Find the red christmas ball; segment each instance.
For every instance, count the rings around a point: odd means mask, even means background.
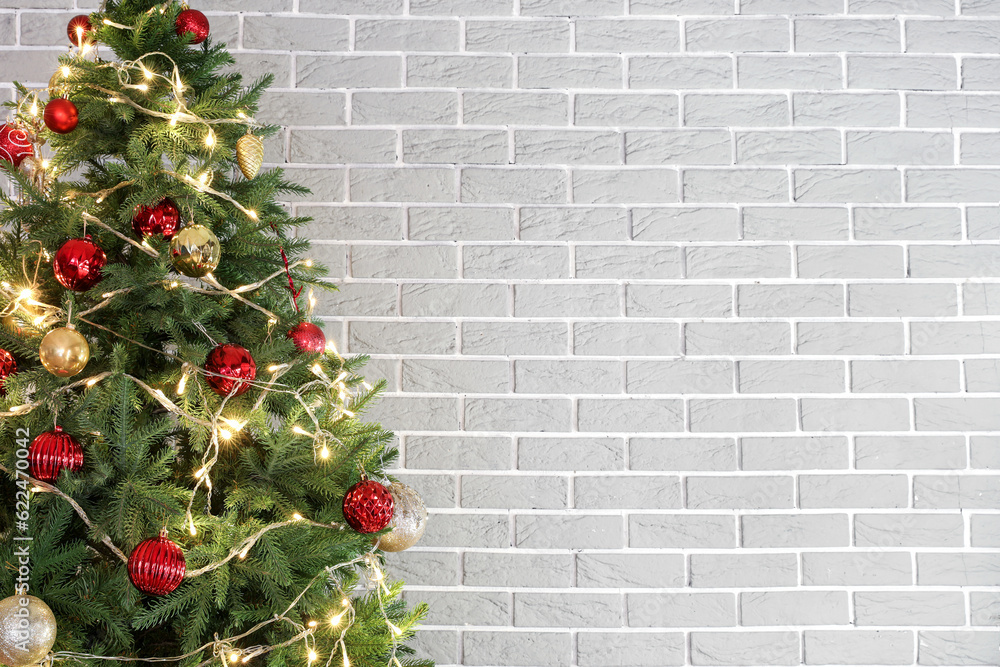
[[[343,502],[343,512],[346,522],[356,531],[364,534],[377,532],[388,526],[392,519],[394,510],[394,502],[393,497],[389,490],[380,483],[370,480],[362,480],[350,488],[345,495]]]
[[[292,341],[300,352],[307,353],[320,353],[324,351],[326,347],[326,339],[323,330],[319,327],[309,322],[301,322],[290,330],[286,337]]]
[[[0,160],[5,160],[12,163],[14,167],[19,167],[21,163],[26,157],[34,155],[34,149],[28,137],[28,133],[24,130],[8,124],[0,125]]]
[[[250,381],[254,381],[256,374],[256,365],[250,353],[243,347],[233,344],[224,344],[215,348],[209,353],[205,366],[206,370],[217,375],[209,375],[206,380],[211,387],[217,394],[225,396],[230,394],[235,387],[235,396],[242,395],[251,388]]]
[[[67,28],[67,32],[70,42],[75,46],[79,47],[87,37],[88,33],[92,33],[93,31],[88,15],[77,15],[70,20]]]
[[[43,117],[46,126],[52,131],[61,134],[67,134],[76,128],[78,123],[78,110],[74,103],[67,99],[63,98],[57,98],[49,101],[46,105]]]
[[[6,350],[0,348],[0,396],[6,396],[6,389],[4,385],[4,379],[9,376],[17,373],[17,365],[12,355]]]
[[[56,254],[53,263],[53,267],[56,279],[67,289],[80,292],[87,291],[99,282],[102,278],[101,269],[105,266],[107,259],[104,251],[87,236],[83,238],[71,239],[63,244]]]
[[[134,586],[144,593],[151,595],[165,595],[175,590],[183,580],[186,569],[186,560],[180,547],[168,538],[166,529],[163,529],[158,537],[145,540],[138,545],[128,559],[127,569],[129,577]]]
[[[133,219],[133,231],[141,238],[148,236],[161,236],[167,240],[173,237],[180,225],[180,211],[176,204],[169,198],[165,198],[153,207],[140,207]]]
[[[63,468],[67,468],[74,472],[79,471],[83,465],[84,457],[81,445],[70,435],[64,432],[60,426],[56,426],[54,431],[43,433],[35,438],[31,444],[28,454],[29,466],[29,474],[34,477],[43,481],[50,482],[56,481]]]
[[[200,11],[191,9],[187,9],[179,13],[176,23],[176,31],[179,36],[183,36],[187,33],[193,33],[192,44],[199,44],[205,41],[209,33],[209,22],[205,15]]]

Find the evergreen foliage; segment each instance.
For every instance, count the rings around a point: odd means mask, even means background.
[[[198,282],[175,274],[165,239],[147,239],[155,258],[96,224],[85,224],[84,211],[129,237],[135,211],[169,196],[180,206],[183,222],[207,225],[220,238],[224,256],[213,277],[229,289],[255,283],[283,269],[279,246],[292,262],[305,257],[310,244],[293,231],[309,219],[290,216],[277,200],[308,192],[275,168],[247,181],[235,167],[234,145],[247,129],[237,114],[253,118],[270,76],[245,85],[225,47],[208,40],[196,47],[174,31],[180,4],[141,0],[108,0],[102,12],[90,16],[99,48],[96,60],[72,52],[59,60],[71,73],[59,81],[79,110],[79,127],[66,135],[44,134],[53,149],[49,172],[65,176],[42,188],[8,163],[2,163],[21,197],[4,196],[0,220],[0,280],[17,288],[34,283],[34,299],[61,308],[62,326],[71,310],[74,324],[90,341],[91,361],[79,377],[59,379],[38,363],[38,345],[52,323],[39,327],[20,310],[0,327],[0,347],[13,353],[20,371],[6,380],[0,411],[40,400],[32,411],[0,419],[0,462],[3,466],[0,511],[0,590],[13,593],[16,574],[14,509],[16,446],[26,429],[32,438],[58,424],[83,444],[85,465],[77,474],[64,470],[55,485],[79,504],[94,524],[90,529],[66,500],[53,493],[32,493],[29,526],[32,572],[29,592],[47,602],[59,620],[56,650],[103,656],[178,657],[218,638],[233,637],[284,612],[304,593],[286,617],[300,624],[319,623],[312,635],[319,664],[344,664],[338,641],[349,616],[335,628],[329,621],[344,610],[342,597],[351,597],[354,621],[343,637],[352,666],[386,666],[395,654],[403,665],[428,665],[403,644],[425,611],[423,604],[409,610],[399,599],[400,584],[358,586],[373,571],[360,562],[327,575],[324,568],[357,559],[372,549],[372,536],[316,524],[343,523],[341,499],[364,472],[378,479],[393,456],[390,433],[359,418],[382,386],[367,388],[358,372],[365,359],[300,353],[284,334],[304,317],[293,307],[285,274],[242,296],[276,315],[278,321],[224,293],[206,294],[185,288]],[[124,564],[108,545],[105,536],[126,555],[165,525],[186,556],[188,573],[226,558],[237,544],[269,524],[288,521],[296,512],[307,519],[267,532],[248,552],[205,574],[186,578],[176,591],[160,598],[143,595],[129,581]],[[190,376],[184,394],[177,396],[183,360],[201,368],[212,348],[227,342],[247,348],[257,362],[257,385],[239,398],[215,395],[201,375]],[[85,229],[108,255],[103,281],[86,293],[70,293],[54,279],[49,259],[67,239],[83,236]],[[119,100],[126,98],[147,109],[171,115],[179,108],[170,84],[162,78],[125,77],[112,64],[140,60],[152,72],[169,77],[177,66],[189,112],[205,119],[235,119],[211,126],[216,145],[206,146],[207,125],[158,118]],[[208,494],[203,484],[193,496],[194,536],[184,517],[204,456],[214,445],[211,424],[218,414],[244,427],[222,443]],[[277,621],[234,643],[233,647],[279,646],[300,633],[292,624]],[[250,664],[306,665],[306,643],[297,640],[254,659]],[[328,289],[323,266],[298,264],[291,272],[296,284]],[[330,456],[323,460],[313,439],[292,430],[294,426],[317,431],[306,406],[326,433]],[[210,174],[210,186],[257,213],[256,221],[229,202],[184,180]],[[184,415],[170,411],[136,380],[172,399]],[[195,665],[215,659],[210,647],[176,664]],[[285,364],[274,391],[263,391],[272,366]],[[343,389],[334,386],[341,375],[352,400],[347,414],[340,409]],[[99,382],[65,391],[72,382],[106,373]],[[253,127],[259,137],[275,133],[277,127]],[[76,315],[107,300],[107,305],[81,318]],[[78,658],[89,665],[108,665],[97,658]],[[403,631],[394,638],[386,618]]]

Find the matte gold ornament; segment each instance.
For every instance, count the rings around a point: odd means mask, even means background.
[[[195,278],[203,277],[216,269],[221,259],[221,245],[215,234],[209,229],[202,225],[189,225],[176,234],[171,240],[170,249],[173,266],[181,274]]]
[[[42,340],[39,351],[40,361],[48,372],[60,377],[71,377],[82,371],[89,361],[90,355],[89,346],[85,338],[73,328],[68,326],[54,329],[47,334]]]
[[[245,177],[250,180],[256,177],[260,170],[263,163],[264,151],[264,145],[262,139],[250,133],[248,133],[238,140],[236,146],[237,159],[240,169]]]
[[[413,489],[399,482],[394,482],[389,486],[389,490],[394,500],[394,510],[393,517],[389,525],[390,532],[378,538],[378,549],[389,552],[398,552],[410,548],[419,541],[426,528],[427,512],[425,505],[417,492]]]
[[[0,601],[0,663],[9,667],[23,667],[35,665],[45,658],[55,643],[57,627],[55,616],[45,602],[35,596],[25,595],[14,595]]]

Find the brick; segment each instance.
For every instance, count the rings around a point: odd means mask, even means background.
[[[446,594],[433,591],[422,591],[418,593],[404,592],[404,598],[408,602],[425,601],[434,609],[427,614],[429,623],[444,625],[460,624],[466,621],[478,625],[491,625],[505,622],[511,613],[511,597],[508,593],[486,592],[450,592]]]
[[[675,170],[663,169],[592,170],[578,169],[573,172],[572,198],[575,203],[589,204],[639,203],[679,202],[678,175]]]
[[[560,241],[621,241],[627,238],[627,212],[621,209],[581,207],[563,208],[547,207],[541,208],[525,207],[520,209],[520,239],[527,241],[535,240]]]
[[[408,469],[484,469],[489,470],[511,468],[511,442],[509,438],[475,437],[408,436],[405,441],[405,464]]]
[[[727,361],[701,361],[679,360],[677,361],[628,361],[626,369],[626,388],[629,393],[648,394],[685,394],[689,393],[702,394],[733,393],[734,364]]]
[[[358,56],[336,55],[302,55],[296,58],[296,87],[301,88],[326,89],[333,88],[400,88],[403,80],[402,58],[398,56],[376,56],[370,55]]]
[[[464,554],[462,573],[462,583],[466,586],[494,586],[498,583],[497,574],[503,572],[503,585],[523,587],[550,587],[563,588],[571,586],[573,566],[573,556],[569,554],[550,554],[546,555],[471,551]]]
[[[624,322],[586,322],[573,324],[573,353],[578,356],[669,356],[678,354],[680,348],[679,327],[661,323]]]
[[[517,72],[518,87],[532,89],[595,88],[606,89],[623,88],[623,60],[617,57],[605,56],[585,56],[565,57],[541,55],[537,56],[523,56],[518,59]]]
[[[300,0],[300,11],[305,12],[344,14],[403,14],[403,0],[333,0]]]
[[[314,221],[298,229],[300,234],[306,235],[313,240],[400,240],[403,236],[404,222],[402,211],[381,207],[353,206],[301,206],[297,208],[298,215],[311,217]]]
[[[701,515],[685,513],[672,515],[642,514],[633,514],[628,517],[629,547],[634,548],[682,549],[689,548],[732,548],[737,546],[735,516],[718,514]]]
[[[973,436],[970,438],[971,460],[971,468],[997,469],[1000,468],[1000,440],[994,437],[982,436]]]
[[[882,549],[894,547],[961,547],[964,543],[964,522],[961,514],[860,514],[855,517],[855,544],[859,547],[877,547]]]
[[[569,15],[614,15],[620,13],[621,7],[617,0],[596,0],[582,5],[574,0],[521,0],[521,13],[526,16]]]
[[[513,0],[410,0],[409,7],[411,15],[432,15],[436,14],[451,15],[513,15]]]
[[[913,578],[910,555],[907,553],[880,551],[840,553],[803,553],[802,559],[803,584],[809,586],[904,586],[912,584]]]
[[[800,475],[799,480],[799,503],[802,508],[894,508],[907,507],[909,503],[909,481],[905,475]]]
[[[750,588],[795,587],[798,582],[798,560],[796,554],[768,554],[691,554],[690,559],[690,586],[695,587],[720,588]]]
[[[671,432],[684,430],[683,405],[682,400],[664,399],[580,399],[578,403],[579,419],[578,427],[580,431],[589,432]]]
[[[788,202],[788,178],[786,172],[777,170],[739,169],[718,170],[702,169],[688,169],[682,173],[682,195],[684,203],[695,202],[717,203],[728,202]]]
[[[802,633],[807,664],[831,665],[910,665],[914,662],[913,639],[913,632],[894,630],[866,631],[853,630],[847,631],[828,631],[808,630]]]
[[[738,367],[739,393],[840,393],[845,391],[844,364],[839,361],[807,361],[803,360],[785,361],[740,361]]]
[[[349,326],[349,352],[354,353],[374,353],[391,349],[394,353],[409,354],[454,354],[456,343],[455,337],[456,331],[454,323],[444,322],[408,322],[350,321]]]
[[[737,60],[737,80],[740,88],[749,89],[844,89],[843,63],[838,56],[764,55],[738,55]]]
[[[463,475],[461,479],[461,506],[473,508],[517,509],[561,509],[567,507],[567,479],[550,476],[518,476],[514,477],[497,475]]]
[[[848,212],[845,208],[823,207],[744,207],[743,212],[743,238],[747,240],[847,240],[849,236],[849,225]],[[900,265],[903,257],[900,252]]]
[[[795,405],[793,400],[787,399],[691,399],[689,403],[691,430],[695,432],[753,432],[793,430],[795,425]]]
[[[743,548],[774,548],[833,547],[846,546],[850,543],[848,515],[844,514],[780,514],[774,515],[745,515],[740,518],[742,525],[741,537]]]
[[[693,665],[718,665],[735,666],[750,663],[761,665],[799,665],[800,645],[798,633],[792,631],[743,633],[731,632],[697,632],[691,632],[691,660]]]
[[[958,363],[953,361],[912,361],[894,360],[863,361],[857,360],[851,362],[851,391],[856,392],[899,393],[912,392],[959,392],[959,377],[960,369]]]
[[[963,322],[935,321],[931,322],[912,322],[911,327],[911,353],[916,354],[991,354],[1000,348],[1000,330],[991,322],[977,322],[973,321]]]
[[[901,4],[900,0],[848,0],[848,12],[852,14],[892,14],[904,9],[907,14],[926,15],[954,15],[956,6],[949,0],[907,0]]]
[[[920,509],[941,509],[945,508],[966,509],[1000,509],[1000,491],[997,486],[998,479],[994,476],[978,475],[956,475],[952,476],[938,475],[916,475],[914,479],[914,507]]]
[[[790,353],[790,332],[787,324],[778,322],[770,323],[742,322],[738,323],[689,323],[685,325],[685,349],[688,354],[707,355],[769,355]]]
[[[411,646],[415,649],[417,655],[424,658],[433,660],[436,664],[445,664],[458,661],[458,651],[461,641],[458,631],[447,630],[435,630],[427,628],[413,637]]]
[[[427,246],[353,245],[351,249],[351,275],[356,278],[442,278],[458,276],[458,262],[456,248],[451,246]]]
[[[582,509],[679,509],[681,505],[681,488],[679,478],[663,476],[656,477],[644,476],[580,476],[575,477],[575,496],[574,507]]]
[[[966,377],[966,390],[970,392],[977,392],[996,391],[1000,390],[1000,365],[997,360],[987,359],[969,359],[964,362]]]
[[[936,626],[965,624],[965,605],[964,596],[958,592],[855,592],[854,597],[855,617],[857,625],[870,626],[894,626],[925,625]]]
[[[620,289],[614,285],[596,284],[592,285],[570,284],[525,284],[516,285],[514,291],[514,314],[518,317],[587,316],[610,317],[618,315],[621,309],[621,300]]]
[[[513,210],[505,208],[427,207],[412,207],[407,210],[408,217],[407,226],[409,239],[420,240],[513,240],[515,236],[515,225]]]
[[[740,14],[787,14],[798,15],[831,13],[836,14],[843,11],[842,3],[836,0],[741,0]]]
[[[581,553],[576,555],[577,586],[587,588],[649,588],[682,587],[685,581],[684,558],[681,554],[623,554]]]
[[[251,49],[271,49],[276,43],[285,44],[295,44],[296,48],[312,51],[346,51],[349,45],[349,21],[342,19],[320,18],[316,17],[308,18],[265,16],[245,16],[243,22],[243,47]]]
[[[469,630],[463,633],[464,662],[469,665],[493,665],[498,655],[502,655],[505,662],[509,665],[548,667],[564,667],[568,665],[572,638],[569,632],[518,632]]]
[[[898,94],[881,92],[863,93],[825,91],[821,93],[799,92],[793,93],[793,124],[797,126],[819,126],[842,125],[850,127],[894,127],[901,124],[901,102]]]
[[[843,315],[845,308],[844,289],[839,285],[755,285],[738,285],[737,290],[737,298],[738,312],[741,317],[834,317]],[[853,298],[850,307],[854,308]]]
[[[417,316],[472,316],[479,317],[508,315],[509,292],[507,286],[495,284],[421,283],[417,282],[404,284],[401,290],[402,315],[406,317]]]
[[[1000,516],[991,514],[980,514],[971,516],[971,546],[981,548],[994,548],[1000,546],[1000,538],[998,538],[1000,525]]]
[[[504,131],[458,130],[402,130],[402,158],[404,162],[417,164],[421,163],[508,164],[508,136]],[[393,136],[393,155],[395,152],[395,137]]]
[[[754,19],[741,17],[722,19],[694,19],[685,22],[686,36],[685,43],[688,51],[725,51],[744,52],[767,51],[789,51],[789,23],[787,19],[775,18]]]
[[[451,169],[425,168],[419,169],[381,168],[351,168],[350,173],[350,196],[352,201],[360,202],[456,202],[455,171]]]
[[[962,236],[961,213],[957,208],[925,208],[911,207],[889,208],[875,208],[857,207],[854,211],[854,225],[855,237],[860,240],[958,240]]]
[[[957,70],[955,58],[904,55],[898,56],[888,56],[848,55],[847,60],[847,80],[849,88],[920,90],[952,90],[957,88]]]
[[[529,121],[535,125],[566,126],[568,122],[570,103],[567,95],[559,93],[541,93],[533,91],[529,93],[508,92],[476,92],[470,91],[462,93],[464,123],[471,125],[492,125],[523,124]]]
[[[735,596],[731,593],[630,593],[626,595],[627,600],[628,626],[633,627],[694,627],[729,626],[735,624],[736,618]]]
[[[961,137],[959,162],[964,165],[989,165],[993,163],[992,158],[1000,141],[1000,133],[980,133],[963,133]]]
[[[459,561],[458,554],[443,552],[423,552],[410,554],[411,558],[401,558],[394,555],[386,558],[391,564],[393,572],[407,581],[419,586],[447,586],[456,584],[458,577]]]
[[[462,87],[509,88],[513,86],[514,64],[513,58],[506,57],[433,55],[409,55],[406,59],[405,80],[408,87]]]
[[[457,20],[403,20],[395,19],[358,19],[355,23],[355,51],[371,51],[458,51],[460,26]]]
[[[473,279],[557,279],[570,277],[570,259],[568,249],[564,247],[533,245],[504,245],[500,246],[480,245],[466,245],[462,253],[463,277]]]
[[[917,430],[959,430],[972,431],[997,430],[1000,426],[1000,418],[993,409],[997,399],[985,398],[915,398],[914,403],[916,417],[915,424]]]
[[[548,593],[514,593],[514,624],[520,626],[537,627],[621,627],[623,619],[623,607],[621,595],[615,594],[586,593],[582,594],[562,592],[556,594]]]
[[[462,354],[518,355],[562,355],[568,350],[568,327],[562,323],[493,321],[495,322],[465,322],[461,324],[462,342]]]
[[[758,278],[762,277],[783,278],[790,276],[790,256],[788,247],[774,245],[769,246],[697,246],[688,248],[686,252],[687,278]]]
[[[840,591],[783,591],[779,592],[742,592],[739,596],[741,626],[792,625],[845,625],[849,623],[848,593]]]
[[[685,207],[675,208],[654,208],[632,209],[632,238],[636,241],[736,241],[739,237],[739,221],[738,212],[735,208]]]
[[[833,398],[829,399],[817,398],[805,398],[801,400],[802,423],[803,429],[824,431],[835,430],[859,430],[876,431],[909,430],[910,422],[909,404],[907,400],[891,398],[873,399]]]
[[[889,469],[902,470],[925,469],[962,469],[966,467],[966,452],[965,439],[961,436],[858,436],[855,440],[855,467],[859,469],[882,470]]]
[[[736,132],[736,142],[737,162],[741,164],[801,164],[837,165],[842,164],[842,156],[841,137],[839,132],[827,130],[812,130],[778,131],[758,131]]]
[[[662,14],[674,16],[683,15],[718,14],[732,14],[733,8],[727,0],[629,0],[629,13],[634,14]]]
[[[578,664],[582,667],[594,667],[613,664],[626,655],[630,665],[637,667],[654,667],[680,665],[684,664],[685,639],[683,633],[664,632],[660,633],[609,633],[583,632],[578,635],[577,654]]]
[[[955,161],[954,137],[951,133],[933,132],[848,131],[846,140],[847,158],[848,164],[885,165],[953,165]]]
[[[970,595],[971,623],[974,627],[983,625],[994,626],[997,619],[1000,615],[1000,596],[995,593],[973,591]]]
[[[962,58],[960,73],[961,89],[971,91],[995,91],[1000,90],[1000,84],[995,67],[995,60],[990,57],[980,58],[971,56]]]
[[[595,93],[580,93],[575,96],[573,123],[579,126],[610,126],[627,127],[631,126],[674,127],[678,125],[678,99],[676,94],[635,93],[621,94]]]
[[[361,91],[351,94],[352,125],[379,124],[455,125],[458,121],[458,95],[452,92],[408,91],[394,92],[384,91]]]
[[[862,202],[891,203],[901,201],[901,185],[899,171],[884,169],[851,170],[847,169],[821,169],[807,170],[803,169],[793,171],[794,185],[794,201],[809,203],[829,203],[833,202],[848,203]]]
[[[577,246],[575,253],[576,277],[586,279],[666,279],[682,277],[681,251],[678,247],[596,246]]]
[[[434,393],[505,393],[509,387],[509,365],[503,361],[423,359],[403,359],[402,364],[402,391]]]
[[[794,478],[790,476],[711,477],[689,476],[686,480],[686,497],[687,507],[691,509],[761,509],[790,508],[794,506]]]
[[[463,203],[566,203],[566,175],[560,170],[466,168],[461,170],[460,196]]]
[[[569,52],[570,48],[570,23],[564,20],[538,21],[504,20],[471,20],[466,22],[465,42],[467,51],[477,51],[511,53]]]
[[[696,56],[680,55],[678,56],[634,56],[628,59],[628,88],[640,90],[645,89],[678,90],[715,88],[724,89],[733,87],[733,62],[730,56]]]
[[[624,440],[617,438],[552,437],[554,438],[519,438],[518,443],[518,470],[622,470],[625,466],[625,449]]]
[[[803,470],[826,469],[847,469],[849,460],[849,455],[847,439],[842,437],[818,436],[814,437],[745,437],[740,439],[742,470]]]
[[[541,431],[566,430],[569,426],[571,408],[569,400],[557,399],[500,399],[468,398],[465,403],[465,425],[468,430],[497,431]]]
[[[397,291],[394,285],[387,285],[364,283],[345,283],[340,284],[336,293],[330,294],[320,293],[317,297],[317,305],[316,314],[322,316],[343,316],[349,314],[354,316],[391,317],[397,313]]]
[[[570,515],[535,515],[523,514],[515,515],[516,545],[521,548],[554,549],[619,549],[623,546],[623,518],[619,516],[574,514]]]
[[[542,394],[604,394],[621,393],[623,389],[621,361],[563,360],[527,360],[519,359],[514,362],[514,371],[515,391],[519,393]]]
[[[576,52],[667,52],[678,51],[680,47],[680,36],[678,21],[634,19],[619,20],[603,19],[582,19],[575,22]]]
[[[730,438],[644,438],[634,437],[629,439],[629,467],[633,470],[663,471],[668,470],[695,471],[705,470],[712,471],[728,471],[737,469],[737,455],[735,441]]]
[[[631,284],[626,287],[626,309],[629,317],[726,317],[732,314],[733,290],[730,286],[689,284],[667,285],[637,285]]]
[[[458,503],[456,488],[456,477],[451,474],[404,474],[400,473],[396,475],[401,482],[408,485],[420,494],[426,505],[432,511],[438,508],[450,509],[456,507]]]
[[[907,202],[990,202],[989,193],[1000,181],[1000,170],[955,170],[939,169],[935,170],[916,169],[906,172]]]
[[[815,52],[894,52],[898,54],[901,50],[900,31],[898,22],[890,19],[824,18],[797,18],[794,23],[795,37],[794,46],[796,51]],[[828,13],[834,14],[839,13],[839,9]]]
[[[430,513],[425,533],[421,540],[421,547],[452,547],[456,546],[471,547],[500,548],[510,546],[509,531],[509,519],[507,515],[487,514],[448,514]]]
[[[789,102],[787,95],[757,93],[759,94],[689,94],[685,96],[685,108],[683,125],[698,127],[761,126],[770,127],[787,125],[790,119]]]
[[[716,164],[727,165],[732,164],[732,143],[730,133],[724,130],[672,130],[668,132],[632,131],[625,135],[625,162],[631,165],[689,164]]]
[[[995,631],[927,631],[919,631],[918,665],[988,665],[996,660],[997,642],[1000,635]]]
[[[932,95],[917,93],[908,93],[906,97],[906,111],[907,127],[986,127],[995,126],[996,120],[1000,115],[996,106],[998,95],[971,96],[967,95]]]
[[[966,53],[995,53],[1000,46],[1000,22],[987,20],[966,20],[962,21],[946,20],[913,20],[906,23],[906,51],[910,53],[953,53],[956,49]]]
[[[1000,553],[918,553],[916,558],[917,566],[917,585],[944,586],[1000,586]]]
[[[796,326],[796,349],[799,354],[833,355],[850,354],[901,354],[903,350],[903,329],[901,323],[849,323],[803,322]]]
[[[583,130],[569,131],[550,130],[514,130],[514,154],[516,164],[594,164],[613,165],[622,163],[622,135],[616,132],[604,132]]]

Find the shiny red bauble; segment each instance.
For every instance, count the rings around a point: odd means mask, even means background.
[[[67,289],[80,292],[87,291],[99,282],[102,278],[101,269],[106,265],[107,259],[104,251],[87,236],[83,238],[71,239],[65,242],[57,252],[53,262],[53,267],[56,279]]]
[[[168,538],[166,528],[156,537],[145,540],[138,545],[128,559],[127,569],[130,580],[137,589],[149,595],[165,595],[175,590],[183,580],[186,569],[186,559],[180,547]]]
[[[17,365],[12,355],[6,350],[0,348],[0,396],[6,396],[6,389],[4,385],[4,380],[9,376],[17,373]]]
[[[176,31],[179,36],[183,36],[187,33],[192,33],[194,36],[190,43],[194,44],[199,44],[205,41],[209,33],[209,22],[205,15],[200,11],[191,9],[187,9],[179,13],[176,22]]]
[[[140,207],[133,219],[133,231],[141,238],[149,236],[161,236],[166,240],[171,239],[180,227],[180,211],[176,204],[169,198],[165,198],[153,207]]]
[[[77,47],[81,46],[82,42],[86,41],[88,33],[92,33],[93,29],[88,15],[77,15],[70,20],[67,29],[67,34],[72,44]]]
[[[362,480],[348,490],[343,500],[343,512],[345,520],[355,531],[367,534],[377,532],[387,527],[392,520],[394,509],[394,502],[393,497],[389,490],[380,483],[370,480]]]
[[[251,388],[250,382],[256,378],[256,365],[250,353],[243,347],[233,344],[224,344],[213,349],[209,354],[204,368],[215,375],[208,375],[206,380],[212,389],[219,395],[226,396],[233,392],[235,396],[242,395]]]
[[[286,337],[292,341],[300,352],[307,353],[320,353],[324,351],[326,347],[326,339],[323,330],[319,327],[309,322],[301,322],[290,330]]]
[[[67,134],[76,128],[78,123],[78,110],[74,103],[67,99],[63,98],[57,98],[49,101],[46,105],[43,116],[45,125],[53,132],[61,134]]]
[[[61,471],[66,468],[74,472],[78,471],[82,468],[84,460],[83,450],[80,444],[70,435],[64,432],[60,426],[56,426],[54,431],[43,433],[36,437],[31,444],[28,452],[29,472],[31,476],[43,481],[52,482],[57,480]]]
[[[28,137],[28,133],[24,130],[8,124],[4,124],[0,126],[0,160],[5,160],[12,163],[14,167],[18,167],[25,158],[34,155],[34,149]]]

